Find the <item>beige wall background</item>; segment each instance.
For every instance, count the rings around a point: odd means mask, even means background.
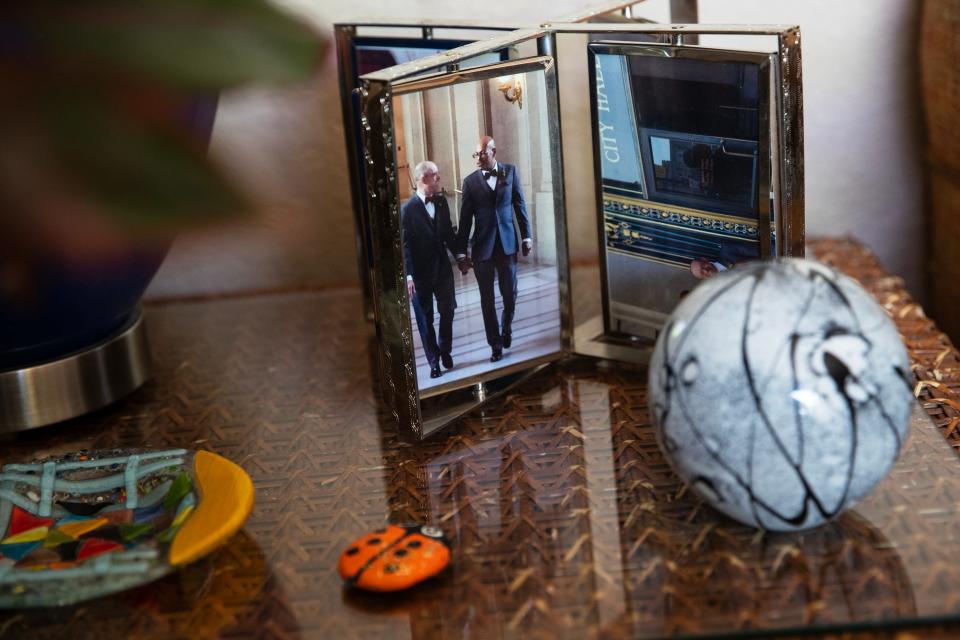
[[[919,3],[900,0],[806,0],[700,0],[700,22],[743,23],[798,23],[803,30],[808,234],[853,234],[872,247],[890,270],[905,277],[912,292],[922,295],[922,191],[919,150],[919,111],[916,94],[915,36]],[[211,152],[248,192],[260,211],[259,217],[231,227],[179,238],[147,295],[155,299],[228,292],[352,285],[357,281],[350,196],[334,53],[331,46],[312,81],[296,88],[256,88],[223,95],[215,123]],[[515,18],[530,24],[584,8],[584,0],[555,0],[549,3],[488,2],[479,16],[476,2],[451,2],[355,0],[349,3],[314,0],[286,0],[280,4],[301,15],[332,37],[332,24],[369,18],[466,20]],[[637,5],[636,14],[665,22],[669,14],[668,0],[654,0]]]

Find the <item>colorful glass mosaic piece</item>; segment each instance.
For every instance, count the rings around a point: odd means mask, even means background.
[[[49,530],[48,527],[38,527],[40,528],[31,529],[6,538],[0,544],[5,545],[41,541],[45,539]]]
[[[143,523],[125,523],[120,525],[121,536],[125,542],[130,542],[147,533],[153,529],[152,525]]]
[[[152,521],[165,512],[165,510],[162,503],[151,506],[134,509],[132,510],[133,516],[133,521],[139,523]]]
[[[33,529],[41,527],[50,527],[55,523],[52,519],[38,517],[24,510],[17,506],[13,506],[10,515],[10,522],[7,532],[9,536],[14,536],[20,533]]]
[[[49,531],[43,543],[44,548],[55,548],[60,546],[61,544],[73,541],[72,537],[64,533],[58,529],[54,529]]]
[[[4,558],[8,558],[15,561],[19,561],[30,553],[35,549],[41,546],[41,542],[25,542],[27,543],[12,544],[8,544],[0,546],[0,553]]]
[[[69,522],[65,524],[58,524],[57,529],[60,532],[72,538],[78,538],[85,534],[98,528],[107,523],[107,518],[97,518],[95,519],[88,519]]]
[[[95,538],[112,541],[118,543],[122,541],[122,537],[119,526],[115,525],[106,525],[84,534],[79,538],[82,540]]]
[[[66,605],[148,583],[202,556],[228,540],[240,528],[252,509],[254,491],[249,477],[240,467],[213,453],[178,451],[112,450],[78,453],[21,464],[9,464],[0,469],[0,608]]]
[[[170,509],[179,504],[181,500],[191,491],[192,484],[188,475],[182,473],[175,479],[163,501],[163,505],[166,509]]]
[[[172,541],[179,530],[180,526],[170,526],[157,534],[156,538],[159,542],[164,543],[168,543]]]
[[[35,570],[40,568],[47,567],[51,564],[61,562],[60,556],[55,550],[44,548],[41,546],[32,551],[18,562],[18,567],[29,568]]]
[[[77,552],[76,559],[81,561],[107,553],[120,550],[124,548],[122,544],[106,540],[96,538],[92,538],[82,542]]]

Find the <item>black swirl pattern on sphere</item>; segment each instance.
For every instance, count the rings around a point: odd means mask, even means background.
[[[817,262],[792,259],[743,265],[704,282],[678,306],[660,335],[650,367],[651,408],[661,446],[680,476],[717,509],[745,523],[770,530],[795,530],[815,526],[836,516],[866,494],[888,471],[905,441],[913,398],[906,351],[891,320],[873,299],[852,280]]]

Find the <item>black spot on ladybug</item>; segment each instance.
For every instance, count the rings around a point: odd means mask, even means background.
[[[386,526],[386,535],[372,530],[345,548],[340,558],[339,573],[349,587],[375,591],[392,591],[406,588],[434,576],[450,563],[450,546],[442,531],[437,527],[418,525],[401,527]],[[421,549],[430,551],[424,554]]]

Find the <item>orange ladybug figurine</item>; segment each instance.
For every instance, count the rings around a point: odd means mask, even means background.
[[[398,526],[388,525],[356,540],[342,553],[338,565],[340,576],[351,586],[370,591],[389,592],[406,589],[439,573],[449,564],[451,554],[449,543],[439,528],[427,525]]]

